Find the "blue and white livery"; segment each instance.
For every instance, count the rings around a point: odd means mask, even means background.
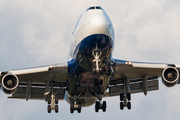
[[[76,109],[80,114],[82,107],[90,106],[95,104],[95,112],[97,112],[101,109],[104,113],[106,110],[106,101],[101,100],[105,97],[120,96],[120,109],[122,110],[126,107],[131,110],[131,94],[142,92],[146,95],[148,91],[159,90],[158,82],[158,78],[161,77],[163,82],[167,87],[171,87],[179,83],[179,77],[180,65],[138,62],[114,59],[112,57],[112,53],[115,42],[114,41],[114,29],[110,19],[104,10],[98,5],[92,5],[86,9],[81,15],[73,32],[69,56],[69,60],[63,63],[40,67],[0,72],[1,87],[4,92],[11,95],[7,98],[16,99],[26,99],[26,101],[33,99],[45,100],[48,104],[47,109],[48,113],[51,113],[51,110],[55,110],[56,114],[58,111],[58,104],[59,100],[66,100],[70,105],[70,112],[73,113]]]

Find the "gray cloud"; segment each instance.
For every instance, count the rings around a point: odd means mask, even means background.
[[[82,11],[91,4],[100,4],[109,16],[114,26],[115,32],[115,45],[113,57],[123,59],[141,61],[163,62],[170,63],[180,63],[180,57],[179,53],[180,49],[180,4],[178,0],[145,0],[147,1],[141,0],[116,0],[112,1],[96,0],[87,1],[83,0],[70,1],[60,0],[51,1],[41,0],[36,1],[10,0],[0,0],[0,66],[0,70],[7,70],[23,68],[43,65],[63,62],[67,60],[70,42],[71,38],[71,34]],[[0,107],[0,119],[7,119],[5,120],[15,119],[20,120],[27,119],[88,119],[86,120],[96,119],[162,119],[166,120],[171,119],[176,119],[180,118],[178,105],[180,107],[179,99],[180,90],[178,85],[173,88],[167,88],[160,82],[160,90],[148,93],[148,94],[145,98],[143,94],[132,95],[132,110],[119,111],[119,97],[107,98],[106,99],[108,106],[106,113],[100,112],[97,114],[94,110],[94,106],[83,108],[81,114],[74,113],[72,116],[69,112],[69,105],[65,102],[60,102],[60,113],[56,115],[53,111],[52,114],[47,114],[46,105],[45,101],[31,101],[25,102],[25,100],[10,100],[5,98],[8,97],[1,92]]]

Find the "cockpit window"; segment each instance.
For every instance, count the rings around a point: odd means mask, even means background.
[[[102,10],[102,8],[98,6],[95,6],[88,8],[87,11],[91,10],[96,9]]]
[[[90,10],[95,9],[95,7],[91,7],[87,9],[87,11]]]
[[[96,9],[101,9],[101,7],[96,7]]]

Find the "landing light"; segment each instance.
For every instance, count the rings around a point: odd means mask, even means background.
[[[124,63],[131,66],[132,64],[132,62],[126,62]]]
[[[53,66],[51,64],[49,67],[49,70],[52,70]]]
[[[132,65],[132,62],[129,62],[129,65]]]

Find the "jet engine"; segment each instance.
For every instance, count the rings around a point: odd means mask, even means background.
[[[179,79],[179,71],[174,67],[167,67],[163,70],[162,75],[162,81],[165,86],[170,87],[171,87],[178,83]]]
[[[2,90],[5,92],[3,93],[9,94],[13,94],[16,90],[19,83],[19,80],[17,76],[12,74],[6,74],[2,79],[2,83],[1,81],[2,85]]]

